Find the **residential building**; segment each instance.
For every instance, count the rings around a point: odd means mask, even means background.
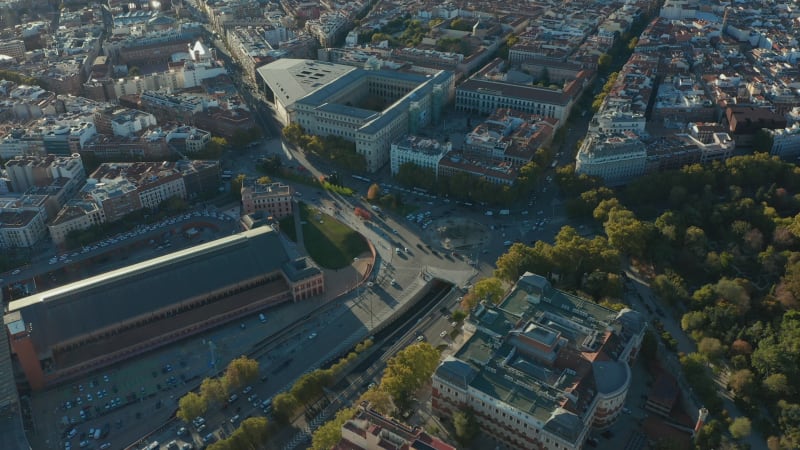
[[[800,156],[800,123],[794,123],[791,127],[780,129],[768,129],[767,132],[772,136],[772,148],[769,150],[771,155],[778,156],[782,158],[792,158]],[[760,151],[764,149],[756,149]]]
[[[97,217],[105,217],[106,222],[114,222],[135,211],[141,209],[142,205],[136,187],[131,181],[122,178],[104,179],[102,181],[92,178],[88,178],[86,183],[79,194],[79,198],[91,199],[102,209],[102,213]],[[80,222],[88,228],[93,222],[90,220]]]
[[[35,156],[18,156],[6,162],[5,167],[14,192],[22,193],[34,187],[42,187],[50,185],[61,177],[71,180],[75,190],[83,183],[86,177],[81,157],[78,153],[67,156],[48,155],[43,157]]]
[[[787,127],[787,121],[784,116],[773,111],[767,107],[741,106],[729,106],[724,113],[727,121],[729,134],[733,137],[736,142],[737,147],[748,147],[752,146],[754,136],[760,129],[769,129],[773,130],[784,129]]]
[[[37,133],[33,133],[26,129],[22,128],[14,128],[0,140],[0,158],[7,160],[11,159],[17,156],[44,156],[45,154],[43,142],[41,138]]]
[[[646,124],[646,120],[644,114],[630,112],[626,112],[611,108],[607,108],[594,115],[589,125],[589,131],[599,133],[620,133],[628,131],[635,133],[638,136],[645,136],[646,132],[645,128]]]
[[[490,163],[509,163],[517,167],[523,166],[532,160],[535,153],[540,147],[547,145],[551,142],[554,134],[559,125],[559,119],[518,111],[508,108],[500,108],[492,113],[486,120],[476,126],[473,130],[466,134],[463,148],[463,152],[466,157]]]
[[[46,213],[40,198],[33,198],[26,196],[10,199],[0,199],[0,248],[27,248],[32,247],[46,234]]]
[[[26,50],[24,41],[19,39],[0,40],[0,55],[4,55],[9,56],[17,60],[21,60],[24,59],[25,52]]]
[[[438,174],[438,163],[446,153],[452,150],[452,145],[449,141],[441,144],[438,140],[411,135],[406,135],[392,143],[390,153],[392,175],[398,175],[401,166],[405,164],[410,163],[422,168],[431,170],[434,174]]]
[[[633,133],[629,131],[621,133],[589,133],[584,139],[578,151],[576,158],[576,173],[600,177],[609,185],[618,185],[623,184],[645,173],[647,154],[646,145]]]
[[[179,126],[167,133],[165,139],[168,144],[177,149],[182,153],[191,154],[198,152],[204,149],[211,140],[211,133],[194,127],[186,126]]]
[[[510,108],[514,110],[558,119],[562,124],[566,121],[575,102],[594,75],[590,70],[581,71],[575,79],[565,84],[564,88],[557,89],[513,82],[509,79],[504,71],[503,61],[497,58],[456,88],[456,109],[462,111],[489,114],[500,108]]]
[[[432,410],[439,417],[451,417],[457,411],[471,409],[482,432],[498,440],[508,447],[517,449],[576,450],[582,449],[592,429],[605,429],[613,425],[622,412],[632,380],[631,364],[638,354],[646,329],[644,315],[629,309],[615,311],[555,289],[545,277],[526,272],[499,305],[481,304],[473,310],[464,326],[465,343],[441,363],[432,378]]]
[[[425,432],[423,428],[417,426],[413,427],[400,423],[396,419],[384,416],[363,404],[357,411],[355,417],[344,423],[341,430],[341,439],[331,450],[383,450],[387,449],[400,450],[426,449],[437,450],[457,450],[455,447]]]
[[[291,187],[278,182],[263,184],[256,181],[241,188],[241,193],[243,209],[243,214],[249,214],[260,211],[279,219],[291,215],[293,211],[292,192]]]
[[[65,205],[48,225],[49,234],[54,244],[58,246],[65,244],[67,235],[72,231],[89,229],[92,226],[106,223],[105,212],[101,205],[94,201],[78,198],[68,201]]]
[[[518,170],[510,162],[493,162],[480,159],[471,159],[461,152],[455,151],[450,151],[439,162],[438,177],[448,177],[460,173],[465,173],[469,175],[483,179],[494,184],[500,184],[512,186],[518,175]]]

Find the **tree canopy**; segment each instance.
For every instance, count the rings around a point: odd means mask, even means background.
[[[426,342],[420,342],[409,346],[398,352],[395,356],[388,360],[380,385],[392,397],[393,403],[402,409],[407,406],[413,393],[419,389],[429,380],[439,363],[439,351]]]

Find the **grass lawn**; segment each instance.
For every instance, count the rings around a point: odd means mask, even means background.
[[[321,213],[303,202],[299,202],[301,220],[306,223],[302,226],[303,232],[304,245],[308,253],[315,262],[326,269],[338,269],[352,264],[354,258],[367,251],[369,247],[363,237],[356,232],[327,214]],[[296,239],[293,220],[284,219],[281,223],[281,229],[290,237]],[[292,231],[287,231],[290,227]]]

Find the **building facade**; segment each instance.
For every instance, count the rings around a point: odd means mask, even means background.
[[[432,170],[434,174],[438,174],[438,166],[439,162],[445,154],[453,148],[451,142],[441,143],[434,139],[424,138],[412,135],[406,135],[392,143],[390,153],[392,175],[398,175],[401,166],[408,163],[413,164],[424,169]]]
[[[264,184],[256,182],[241,188],[241,193],[243,209],[243,214],[250,214],[261,211],[278,219],[291,215],[293,211],[292,192],[292,188],[279,182]]]
[[[584,139],[576,157],[576,173],[600,177],[609,185],[619,185],[624,184],[633,179],[644,174],[647,162],[647,151],[643,142],[634,134],[629,132],[609,134],[591,133]]]
[[[561,123],[565,123],[575,102],[589,82],[592,75],[589,71],[581,71],[577,78],[567,83],[560,89],[554,89],[514,83],[505,80],[502,75],[502,61],[498,59],[494,61],[463,83],[456,89],[455,104],[456,109],[462,111],[488,115],[501,108],[509,108],[517,111],[549,117],[558,119]]]
[[[646,327],[643,315],[628,309],[617,312],[557,290],[543,277],[526,272],[499,306],[480,304],[471,314],[465,326],[466,343],[439,366],[432,378],[432,409],[439,417],[449,417],[458,410],[471,409],[482,431],[502,442],[510,448],[576,450],[582,449],[592,429],[605,429],[614,423],[621,413],[632,379],[630,364],[637,356]]]
[[[73,199],[66,204],[58,213],[48,226],[48,232],[54,244],[59,245],[63,245],[66,241],[67,236],[71,231],[83,230],[87,229],[95,225],[99,225],[106,222],[105,215],[103,208],[95,202],[81,199]]]
[[[336,64],[298,60],[282,59],[257,69],[274,103],[277,115],[285,123],[298,123],[308,134],[338,136],[355,143],[356,151],[365,157],[368,172],[375,172],[390,161],[391,144],[405,134],[413,134],[426,125],[438,122],[447,103],[452,100],[455,90],[453,72],[439,71],[431,75],[383,70],[365,70]]]
[[[38,201],[26,201],[26,197],[24,196],[18,199],[10,200],[3,200],[0,204],[0,248],[31,248],[45,235],[47,229],[45,225],[47,215],[44,206]]]
[[[285,252],[276,231],[265,226],[122,268],[11,302],[4,320],[11,342],[11,349],[31,389],[38,390],[57,385],[100,369],[284,302],[299,301],[324,292],[323,273],[308,259],[292,260]],[[85,321],[88,314],[94,319]]]

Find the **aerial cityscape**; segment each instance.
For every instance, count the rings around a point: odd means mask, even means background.
[[[724,0],[539,0],[415,2],[402,0],[140,0],[103,2],[7,0],[0,3],[0,281],[4,332],[0,333],[0,450],[294,450],[581,450],[797,450],[800,446],[800,330],[800,9],[795,2]]]

